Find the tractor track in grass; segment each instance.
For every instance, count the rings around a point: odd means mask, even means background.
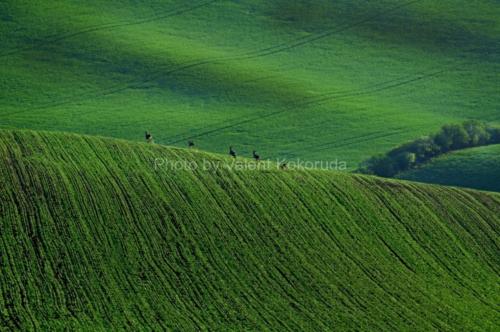
[[[193,139],[212,134],[228,129],[236,127],[256,121],[279,115],[283,113],[296,111],[302,108],[314,105],[320,105],[332,100],[346,100],[355,97],[366,95],[371,95],[410,84],[427,79],[435,77],[451,70],[456,67],[455,65],[449,68],[437,71],[433,70],[431,73],[421,74],[417,76],[407,76],[387,81],[374,85],[370,85],[360,89],[337,91],[308,98],[297,101],[293,107],[276,111],[269,113],[264,111],[257,115],[253,115],[228,124],[227,121],[217,123],[219,126],[212,129],[208,129],[213,126],[203,127],[197,130],[206,130],[200,133],[182,138],[178,138],[184,134],[180,134],[167,138],[169,144],[176,144],[188,140]],[[82,114],[87,114],[92,112],[79,113]],[[180,68],[176,68],[175,70],[180,70]]]
[[[415,82],[434,77],[447,71],[453,68],[449,68],[436,71],[434,70],[427,74],[421,74],[416,77],[413,76],[394,79],[377,84],[366,86],[360,89],[344,90],[327,93],[296,102],[292,108],[281,110],[269,113],[265,112],[242,119],[236,119],[239,121],[228,123],[227,121],[218,123],[218,126],[212,129],[205,127],[198,130],[208,129],[197,134],[179,138],[183,134],[175,135],[175,141],[171,136],[166,143],[171,145],[220,132],[226,130],[271,117],[279,115],[286,112],[291,112],[299,110],[304,107],[312,106],[316,104],[320,105],[330,100],[343,100],[364,95],[373,95],[381,92],[410,84]],[[341,144],[337,141],[323,145],[317,149],[312,149],[319,151],[333,148],[337,148],[360,143],[373,139],[378,139],[391,136],[398,134],[401,130],[396,133],[383,134],[378,132],[367,135],[354,137],[343,140]]]
[[[50,36],[38,41],[35,41],[34,44],[26,47],[19,47],[5,53],[0,54],[0,58],[7,57],[25,51],[32,50],[44,45],[57,42],[84,34],[97,31],[106,31],[127,26],[139,25],[148,23],[159,20],[181,15],[195,10],[212,4],[221,0],[211,0],[198,3],[198,4],[184,8],[182,8],[187,6],[179,6],[179,8],[167,10],[158,15],[157,14],[134,21],[126,21],[113,23],[112,22],[89,26],[78,31],[74,32],[58,34]]]
[[[313,105],[319,102],[324,102],[336,98],[341,95],[346,96],[353,93],[358,93],[363,90],[369,88],[374,88],[370,85],[362,89],[339,90],[321,94],[315,96],[302,99],[295,102],[293,107],[269,113],[265,111],[259,113],[259,114],[250,116],[240,120],[247,124],[247,120],[256,120],[262,119],[262,116],[268,117],[278,115],[285,112],[293,111],[301,107],[305,107]],[[181,139],[177,137],[184,135],[187,135],[188,133],[184,134],[178,134],[170,137],[169,140],[178,139],[180,140],[171,142],[169,144],[174,144],[187,139],[198,138],[193,136],[186,138]],[[401,80],[401,76],[400,78],[394,79],[387,82],[383,82],[376,85],[377,86],[384,84],[398,82]],[[207,127],[198,128],[197,130],[208,130],[211,126],[205,126]],[[225,122],[227,125],[227,120],[219,123],[215,125],[223,125]],[[237,122],[232,125],[238,125],[243,124],[242,122]],[[217,130],[217,127],[212,129]],[[223,129],[227,129],[226,127]]]
[[[399,128],[395,130],[393,130],[389,133],[380,131],[365,135],[362,135],[344,139],[338,140],[338,139],[333,141],[316,146],[318,148],[311,147],[306,150],[309,152],[317,152],[332,149],[340,148],[356,144],[367,142],[371,140],[375,140],[389,137],[397,135],[405,130],[403,128]]]
[[[364,143],[373,140],[377,140],[397,135],[404,131],[404,128],[397,128],[388,132],[378,131],[363,135],[346,138],[340,139],[336,139],[332,141],[318,145],[314,145],[305,148],[306,151],[311,152],[318,152],[331,149],[336,149],[341,148],[355,144]]]
[[[272,55],[305,45],[309,44],[314,42],[348,30],[355,28],[371,21],[384,15],[386,15],[409,6],[422,0],[412,0],[377,14],[362,18],[355,22],[344,26],[344,24],[340,24],[329,30],[318,34],[299,38],[293,42],[288,44],[283,44],[260,50],[254,54],[249,54],[246,59],[252,59]]]
[[[313,97],[309,100],[296,103],[293,107],[272,112],[266,112],[264,111],[256,115],[253,115],[233,123],[227,124],[227,121],[218,123],[219,124],[226,124],[217,128],[209,129],[200,133],[169,141],[168,144],[176,144],[188,140],[212,134],[224,130],[240,126],[246,124],[282,114],[288,112],[293,112],[309,106],[325,103],[326,101],[337,100],[347,100],[347,99],[364,95],[375,95],[387,90],[396,88],[417,82],[428,78],[432,78],[450,70],[454,67],[447,69],[442,69],[426,74],[422,74],[416,77],[415,76],[407,77],[396,79],[391,80],[360,89],[354,89],[348,92],[341,94],[335,94],[339,92],[334,92],[321,95],[317,97]],[[208,127],[204,127],[197,130],[203,130]],[[327,95],[329,97],[323,97]],[[176,135],[177,137],[181,135]]]
[[[453,70],[454,68],[449,69],[441,69],[428,74],[418,75],[415,77],[404,80],[399,82],[396,80],[389,81],[379,85],[375,85],[365,90],[362,90],[355,93],[350,93],[343,95],[328,96],[322,99],[314,100],[311,104],[320,105],[325,102],[332,100],[332,98],[338,100],[360,96],[369,95],[400,87],[420,81],[432,78],[440,75],[446,72]]]
[[[4,114],[8,116],[13,115],[29,112],[35,110],[43,110],[75,103],[88,101],[90,99],[95,99],[103,97],[124,91],[133,88],[138,88],[143,85],[151,82],[160,78],[161,76],[171,74],[183,70],[188,69],[199,64],[188,63],[183,66],[173,69],[161,75],[154,76],[135,84],[131,84],[126,86],[120,85],[116,85],[110,88],[106,89],[102,89],[89,91],[85,93],[74,96],[67,97],[63,100],[59,100],[58,102],[51,102],[41,105],[37,107]],[[88,114],[93,112],[91,111],[89,112],[79,113],[81,114]]]
[[[315,35],[298,38],[291,42],[283,43],[278,45],[244,53],[240,55],[218,57],[210,59],[196,60],[181,63],[178,67],[169,69],[165,71],[158,70],[151,73],[147,79],[141,81],[131,80],[125,85],[121,84],[110,87],[103,92],[103,89],[89,91],[89,92],[68,97],[61,101],[47,103],[38,107],[18,111],[5,114],[7,116],[37,110],[52,108],[74,103],[78,101],[85,101],[106,96],[124,91],[133,88],[139,88],[144,85],[159,79],[163,76],[167,76],[188,69],[190,69],[209,64],[223,64],[229,61],[233,61],[250,60],[275,54],[319,40],[361,25],[381,16],[404,8],[420,1],[421,0],[412,0],[399,5],[377,14],[362,18],[353,24],[341,23],[329,30]],[[214,0],[208,3],[218,1]]]

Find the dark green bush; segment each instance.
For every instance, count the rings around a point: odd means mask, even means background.
[[[382,155],[378,155],[371,158],[364,163],[363,167],[364,173],[369,174],[376,175],[384,177],[391,177],[397,174],[397,168],[395,167],[394,160],[388,156]]]
[[[470,140],[470,138],[467,132],[463,126],[459,125],[445,125],[434,137],[434,142],[439,146],[441,151],[444,152],[461,149],[467,147]]]
[[[415,156],[415,163],[421,163],[428,160],[436,155],[440,154],[441,150],[440,148],[431,137],[422,137],[414,141],[406,143],[397,148],[392,150],[387,154],[392,158],[396,158],[403,153],[413,153]]]
[[[439,155],[452,151],[466,148],[500,143],[500,128],[491,127],[480,121],[471,120],[460,124],[452,124],[443,126],[438,133],[431,136],[422,137],[414,141],[406,143],[393,149],[384,155],[378,155],[371,158],[362,164],[359,171],[366,174],[372,174],[384,177],[392,177],[396,174],[422,164]]]
[[[489,133],[488,128],[486,124],[475,120],[464,122],[463,127],[466,131],[469,137],[469,146],[478,146],[485,145],[489,143],[491,138],[491,134]]]
[[[500,144],[500,128],[490,127],[487,129],[490,136],[490,142],[493,144]]]

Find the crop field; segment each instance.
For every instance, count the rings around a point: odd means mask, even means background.
[[[500,142],[500,100],[500,6],[497,0],[62,0],[0,0],[0,331],[497,331],[500,323],[500,144],[451,152],[448,151]],[[354,173],[386,175],[400,174],[394,180]],[[386,159],[384,154],[400,146],[407,148]]]
[[[418,169],[411,170],[398,175],[398,178],[414,181],[473,188],[483,190],[500,192],[500,145],[489,146],[467,149],[449,154],[436,159]]]
[[[0,5],[0,127],[72,132],[115,137],[138,141],[146,130],[151,130],[157,143],[183,146],[192,138],[202,150],[224,153],[230,144],[244,155],[257,148],[265,158],[300,158],[308,160],[344,160],[352,170],[361,161],[401,143],[438,129],[441,125],[473,118],[499,124],[499,78],[500,8],[496,1],[434,0],[287,1],[227,0],[176,1],[156,0],[117,0],[63,1],[3,0]]]
[[[498,325],[500,196],[496,194],[324,171],[290,170],[234,170],[229,159],[203,152],[71,134],[0,130],[0,326],[1,330],[198,330],[318,331],[323,330],[396,331],[494,331]],[[198,168],[171,170],[157,160],[202,164],[209,161],[222,167],[204,171]]]

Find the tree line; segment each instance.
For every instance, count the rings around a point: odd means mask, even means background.
[[[460,124],[451,124],[445,125],[436,133],[432,135],[422,137],[413,141],[401,145],[384,154],[377,155],[369,159],[363,163],[358,171],[365,174],[370,174],[385,177],[392,177],[399,173],[416,167],[436,157],[449,152],[467,148],[495,144],[500,144],[500,128],[487,125],[486,123],[474,120],[470,120]]]

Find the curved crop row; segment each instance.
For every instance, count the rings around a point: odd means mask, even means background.
[[[231,169],[229,159],[199,152],[82,136],[24,131],[0,131],[0,329],[81,329],[104,330],[116,329],[173,330],[423,330],[493,330],[498,316],[498,296],[500,199],[499,195],[320,171]],[[177,162],[192,164],[188,169],[170,167]]]

